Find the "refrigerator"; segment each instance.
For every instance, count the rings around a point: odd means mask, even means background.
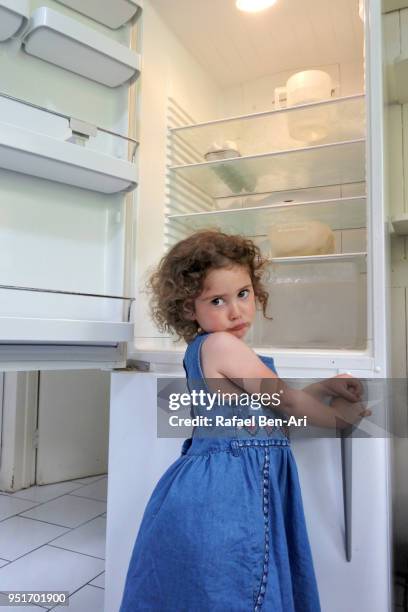
[[[157,377],[183,377],[183,344],[158,332],[151,321],[145,287],[148,275],[167,248],[196,229],[207,226],[250,236],[271,260],[265,280],[271,295],[271,321],[258,317],[249,339],[255,351],[273,356],[280,376],[291,378],[326,378],[347,371],[358,377],[383,379],[389,376],[388,179],[396,169],[387,167],[388,122],[382,6],[379,0],[334,2],[279,0],[264,13],[241,13],[230,0],[151,0],[83,1],[69,0],[1,0],[0,190],[2,218],[0,225],[0,369],[4,371],[99,369],[111,372],[105,611],[118,610],[130,554],[145,505],[160,475],[179,454],[182,439],[157,438]],[[348,464],[349,506],[344,513],[340,440],[324,438],[294,442],[323,611],[391,611],[390,444],[386,438],[354,439],[345,443],[353,464]],[[317,221],[329,229],[333,242],[330,252],[310,255],[272,252],[271,232],[278,227],[312,227]],[[326,88],[317,95],[306,85],[296,99],[292,76],[322,73]]]

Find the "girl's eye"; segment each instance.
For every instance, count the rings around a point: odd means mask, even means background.
[[[219,298],[221,297],[217,298],[214,298],[211,302],[213,305],[218,306],[223,302],[223,298]]]
[[[238,295],[239,297],[243,297],[244,298],[248,297],[249,293],[250,293],[249,289],[245,289],[241,291],[240,291]]]

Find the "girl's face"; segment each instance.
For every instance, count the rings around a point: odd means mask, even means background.
[[[205,278],[202,293],[195,299],[193,319],[197,321],[200,327],[206,332],[227,331],[239,338],[243,338],[247,332],[255,316],[256,310],[255,296],[250,276],[246,267],[239,265],[233,265],[228,268],[215,269],[208,272]]]

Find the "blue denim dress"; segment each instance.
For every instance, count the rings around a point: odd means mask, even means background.
[[[237,426],[220,434],[205,428],[195,428],[192,439],[186,440],[183,444],[180,458],[169,467],[158,483],[147,505],[130,561],[120,612],[154,611],[159,612],[320,612],[319,598],[305,522],[297,470],[289,443],[280,428],[241,428]],[[184,363],[189,387],[208,389],[203,376],[200,356],[201,346],[208,334],[196,336],[187,348]],[[214,406],[213,410],[243,416],[241,406]],[[275,372],[273,358],[260,356],[261,360]]]

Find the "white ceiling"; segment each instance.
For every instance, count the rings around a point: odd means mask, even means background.
[[[276,4],[265,11],[251,14],[238,11],[235,6],[235,0],[150,0],[163,19],[184,45],[221,86],[226,87],[248,80],[279,72],[350,61],[362,59],[362,48],[363,26],[358,14],[358,0],[277,0]]]

